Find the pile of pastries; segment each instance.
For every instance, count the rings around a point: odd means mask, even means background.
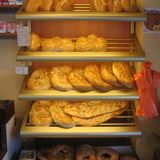
[[[57,90],[62,91],[76,90],[84,92],[93,90],[106,91],[117,88],[133,88],[134,86],[134,79],[132,75],[130,64],[127,62],[107,62],[109,63],[97,64],[89,64],[84,67],[72,67],[68,65],[56,66],[52,67],[51,69],[47,68],[39,68],[33,71],[29,77],[27,81],[27,88],[31,90],[48,90],[52,89],[52,88]]]
[[[56,101],[36,101],[32,103],[31,108],[29,114],[29,121],[30,125],[37,126],[50,126],[54,123],[64,128],[71,128],[77,126],[95,126],[107,121],[108,120],[119,115],[125,111],[128,107],[130,102],[121,100],[114,101],[112,100],[99,100],[81,101],[75,102],[55,100]]]
[[[105,38],[99,37],[95,34],[91,34],[86,37],[83,36],[76,39],[78,40],[74,41],[70,38],[63,38],[56,36],[58,37],[48,38],[40,38],[37,34],[33,33],[31,33],[30,38],[30,47],[29,45],[30,50],[35,51],[41,50],[42,51],[48,51],[61,52],[65,51],[66,52],[71,52],[75,51],[79,52],[86,51],[97,51],[95,52],[106,51],[107,49],[107,41]]]
[[[58,12],[67,11],[72,11],[74,8],[74,0],[27,0],[25,4],[24,3],[24,8],[25,12],[31,13],[29,12],[44,11],[54,11]],[[136,4],[136,0],[90,0],[91,10],[91,11],[106,12],[104,11],[123,12],[121,11],[128,12],[134,12],[138,11]]]
[[[73,148],[73,146],[66,144],[59,144],[49,148],[45,148],[37,151],[37,156],[38,160],[136,160],[138,159],[134,156],[128,155],[121,155],[115,150],[110,147],[106,146],[92,146],[88,144],[83,144],[79,146]]]

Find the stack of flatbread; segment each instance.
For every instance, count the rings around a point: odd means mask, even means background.
[[[76,102],[58,101],[54,101],[50,102],[48,107],[50,114],[51,115],[48,114],[49,117],[52,117],[53,121],[58,125],[65,128],[71,128],[77,125],[80,126],[95,126],[100,124],[124,112],[127,108],[130,102],[126,101],[122,101],[104,100],[106,101],[98,100],[92,100],[90,101]],[[29,115],[30,123],[32,123],[32,125],[36,125],[36,121],[33,124],[34,119],[39,119],[39,122],[37,125],[43,124],[44,123],[40,123],[41,120],[44,121],[44,117],[42,120],[39,112],[39,114],[36,113],[36,109],[34,112],[33,108],[36,104],[40,107],[44,107],[45,103],[39,103],[41,102],[37,103],[33,103],[33,105]]]

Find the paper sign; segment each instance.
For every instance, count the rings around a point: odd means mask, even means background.
[[[17,36],[18,46],[29,46],[30,44],[30,31],[29,26],[21,26],[17,27]]]
[[[15,71],[17,75],[18,74],[27,75],[28,73],[28,67],[23,67],[17,66]]]

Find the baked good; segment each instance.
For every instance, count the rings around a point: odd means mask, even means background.
[[[108,113],[107,113],[93,117],[89,118],[84,118],[74,117],[72,116],[73,121],[77,124],[75,125],[86,126],[94,126],[99,125],[104,122],[118,115],[119,115],[124,112],[127,108],[127,107],[125,108],[114,112]]]
[[[53,121],[49,111],[49,108],[48,108],[50,104],[48,103],[44,103],[40,101],[36,101],[32,103],[31,109],[29,113],[29,121],[30,125],[39,126],[49,126],[51,125]]]
[[[123,10],[123,9],[122,5],[121,0],[114,0],[113,5],[113,11],[118,12],[124,11]]]
[[[61,145],[57,145],[47,149],[42,149],[37,151],[37,158],[40,160],[74,160],[74,150],[72,146],[68,145],[64,145],[60,144]]]
[[[76,102],[69,105],[66,105],[64,108],[64,112],[69,115],[76,117],[85,118],[89,118],[93,117],[107,113],[115,112],[116,111],[126,108],[128,106],[128,102],[126,101],[117,101],[109,100],[105,101],[99,100],[92,100],[90,101],[80,102]]]
[[[113,72],[112,67],[112,63],[110,62],[102,64],[101,63],[100,70],[101,76],[104,81],[113,85],[113,86],[120,87],[122,86],[118,81],[116,77]]]
[[[79,52],[86,51],[87,43],[87,39],[84,37],[79,37],[76,42],[75,46],[75,50]]]
[[[73,52],[75,48],[74,42],[71,42],[73,41],[69,38],[63,38],[63,40],[62,51],[71,52]]]
[[[55,5],[55,10],[58,11],[72,11],[74,6],[74,0],[56,0]]]
[[[53,119],[56,124],[61,126],[65,128],[70,128],[75,126],[75,124],[73,120],[72,121],[72,117],[64,113],[63,108],[68,105],[69,105],[69,103],[65,101],[54,101],[52,102],[51,103],[51,104],[49,108],[50,113]]]
[[[111,160],[119,160],[119,156],[118,152],[114,150],[111,148],[104,146],[98,146],[100,147],[95,147],[96,151],[96,160],[108,160],[106,159]],[[106,157],[107,154],[107,159]]]
[[[51,71],[50,76],[51,83],[54,88],[58,90],[65,91],[67,91],[73,89],[73,87],[68,80],[68,76],[69,74],[72,70],[72,68],[71,67],[66,65],[67,66],[59,66],[53,67]]]
[[[54,49],[53,42],[51,38],[43,38],[41,43],[41,47],[42,51],[54,51]]]
[[[91,7],[92,11],[95,11],[102,12],[106,11],[106,6],[107,8],[106,1],[107,0],[91,0]]]
[[[63,51],[63,39],[57,36],[52,38],[53,51]]]
[[[40,49],[41,45],[41,41],[40,37],[36,34],[35,33],[31,33],[30,36],[30,44],[29,48],[33,51],[36,51]]]
[[[88,82],[88,81],[85,77],[84,68],[76,68],[74,69],[73,69],[70,73],[68,77],[69,82],[77,89],[81,91],[89,91],[93,89],[94,88],[92,84]]]
[[[42,5],[42,1],[44,0],[27,0],[24,4],[24,11],[30,13],[30,12],[34,12],[38,11],[41,5]]]
[[[112,69],[114,74],[120,83],[129,88],[133,88],[134,84],[134,77],[133,79],[131,68],[129,63],[127,62],[113,62]]]
[[[107,49],[107,40],[105,38],[99,37],[98,36],[96,43],[96,50],[95,51],[101,52],[105,52]]]
[[[87,144],[86,144],[79,146],[77,149],[76,156],[76,160],[96,160],[96,155],[95,151],[93,147]]]
[[[55,0],[42,0],[42,2],[40,8],[41,11],[50,11],[54,10],[54,4],[55,6],[54,2],[55,4]]]
[[[137,6],[136,5],[136,1],[134,0],[121,0],[121,4],[124,11],[129,12],[134,12],[138,10]]]
[[[85,71],[85,76],[89,82],[95,86],[97,88],[101,90],[106,91],[112,89],[113,87],[111,84],[107,83],[106,82],[102,80],[100,73],[99,66],[94,64],[92,65],[90,65],[86,66]]]
[[[49,74],[50,72],[48,68],[38,68],[40,69],[36,69],[35,72],[34,70],[28,79],[27,82],[27,87],[28,89],[37,90],[47,90],[51,88],[50,79]]]

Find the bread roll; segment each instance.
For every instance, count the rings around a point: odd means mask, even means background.
[[[58,11],[72,11],[74,6],[74,0],[56,0],[55,5],[55,10]]]
[[[43,40],[42,38],[41,47],[42,51],[54,51],[54,49],[53,40],[50,38],[44,38]]]
[[[55,66],[57,67],[53,67],[51,71],[50,76],[51,83],[53,87],[54,88],[58,90],[65,91],[67,91],[73,89],[73,87],[69,81],[68,80],[68,76],[69,74],[72,70],[73,69],[69,66]]]
[[[64,38],[63,40],[62,51],[71,52],[73,52],[75,48],[75,46],[74,42],[71,42],[73,41],[69,38]]]
[[[119,81],[120,83],[129,88],[133,88],[134,84],[134,77],[133,79],[131,68],[129,63],[125,62],[113,62],[112,69],[114,74]]]
[[[121,4],[124,11],[129,12],[134,12],[138,10],[136,5],[136,1],[134,0],[121,0]]]
[[[49,108],[50,103],[41,103],[41,101],[37,101],[33,103],[31,107],[31,109],[29,113],[29,121],[30,125],[39,126],[50,126],[53,122],[52,118],[50,114],[49,110],[48,106]]]
[[[27,85],[28,89],[37,90],[47,90],[51,88],[50,80],[49,75],[49,69],[45,68],[40,68],[36,70],[32,72],[32,73],[29,78],[27,82]]]
[[[40,49],[41,45],[41,41],[40,37],[36,34],[35,33],[31,33],[30,36],[30,44],[29,48],[33,51],[36,51]]]
[[[103,91],[106,91],[112,89],[113,87],[111,84],[107,83],[106,82],[102,80],[102,78],[100,74],[99,66],[95,65],[88,65],[87,67],[86,65],[85,72],[85,76],[89,82],[95,86],[97,88]]]
[[[79,37],[76,42],[75,46],[75,50],[79,52],[81,52],[86,51],[87,45],[87,39],[84,37]]]
[[[41,11],[50,11],[54,10],[55,0],[43,0],[41,5],[40,8]]]
[[[106,0],[91,0],[91,7],[92,11],[105,12],[107,8]]]
[[[43,0],[27,0],[24,5],[24,11],[30,13],[31,12],[35,12],[39,10],[41,5],[42,5]]]

